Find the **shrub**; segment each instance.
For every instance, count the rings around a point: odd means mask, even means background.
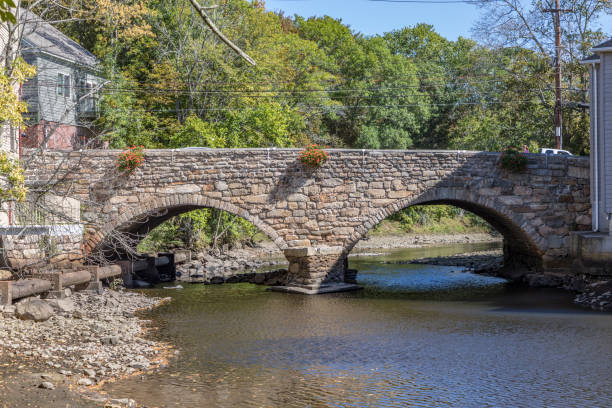
[[[141,165],[144,161],[144,146],[131,146],[128,150],[123,152],[118,156],[117,163],[117,170],[124,172],[131,172]]]
[[[23,201],[26,195],[27,189],[25,185],[24,171],[19,162],[10,158],[6,152],[0,152],[0,199],[9,200]]]
[[[300,160],[304,165],[312,167],[319,167],[325,163],[329,158],[327,153],[322,149],[320,145],[312,144],[300,153]]]
[[[528,161],[526,156],[520,152],[515,148],[511,146],[506,149],[502,153],[500,160],[500,167],[511,172],[523,172],[526,170]]]

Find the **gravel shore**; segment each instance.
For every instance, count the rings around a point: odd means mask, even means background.
[[[413,235],[407,234],[387,236],[371,236],[359,241],[353,250],[355,252],[364,250],[377,249],[410,248],[418,248],[422,247],[452,244],[477,243],[490,242],[502,242],[504,238],[500,235],[495,235],[484,233],[476,234],[460,234],[438,235]]]
[[[167,300],[149,297],[135,292],[121,292],[105,289],[102,295],[87,293],[75,293],[62,302],[62,306],[48,320],[41,322],[18,319],[13,312],[14,307],[4,307],[0,321],[0,352],[5,363],[5,367],[14,368],[14,362],[19,361],[26,371],[36,371],[38,378],[30,377],[24,379],[32,386],[49,393],[48,398],[60,396],[67,389],[75,389],[88,393],[92,393],[92,388],[106,381],[144,372],[164,365],[171,348],[167,345],[144,338],[145,328],[149,322],[135,316],[136,311],[150,309]],[[19,406],[20,395],[9,392],[3,396],[2,406]],[[129,406],[128,401],[116,402],[115,406]],[[32,390],[23,390],[28,396]],[[67,406],[63,405],[40,405],[45,406]]]

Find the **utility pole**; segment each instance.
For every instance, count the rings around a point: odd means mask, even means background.
[[[562,104],[561,81],[561,37],[560,16],[562,12],[571,12],[571,9],[560,9],[560,0],[555,0],[555,9],[544,9],[543,12],[552,12],[555,35],[555,113],[554,123],[555,125],[555,149],[562,149]]]

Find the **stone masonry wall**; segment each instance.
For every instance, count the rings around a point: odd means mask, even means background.
[[[82,231],[73,231],[75,228],[67,228],[62,232],[61,227],[13,227],[11,233],[2,235],[2,264],[17,270],[35,270],[50,266],[64,268],[73,263],[82,263],[82,242],[83,236]]]
[[[327,255],[345,254],[376,224],[398,210],[417,204],[448,203],[467,209],[483,217],[504,235],[508,259],[527,260],[538,268],[560,268],[568,265],[569,231],[590,229],[589,179],[588,158],[529,155],[528,171],[523,174],[509,173],[498,168],[499,153],[448,151],[391,151],[329,150],[330,159],[319,169],[308,169],[298,161],[298,149],[180,149],[176,150],[147,150],[144,165],[130,174],[119,174],[115,168],[119,151],[107,150],[75,152],[48,152],[30,162],[26,177],[31,184],[58,183],[53,193],[64,191],[82,202],[82,218],[86,225],[85,252],[100,246],[113,230],[144,233],[164,220],[184,211],[202,207],[214,207],[236,214],[254,223],[282,249],[295,248],[323,249]]]

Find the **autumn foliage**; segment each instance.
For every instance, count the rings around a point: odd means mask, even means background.
[[[123,152],[118,156],[117,163],[117,170],[124,172],[131,172],[141,165],[144,161],[144,146],[132,146],[127,150]]]

